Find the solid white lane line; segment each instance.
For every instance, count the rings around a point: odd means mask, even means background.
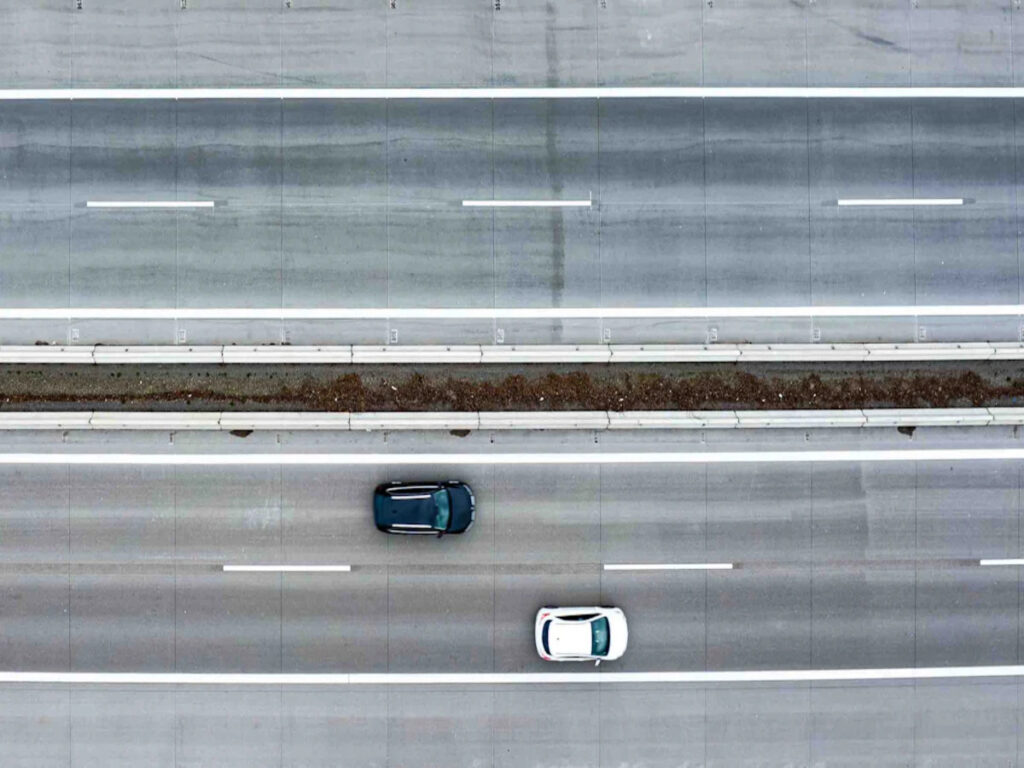
[[[531,208],[535,207],[546,208],[575,207],[592,207],[592,200],[585,200],[462,200],[463,207],[511,208]]]
[[[696,563],[672,564],[632,563],[634,564],[604,564],[603,569],[607,571],[675,571],[698,570],[730,570],[734,568],[734,563]]]
[[[991,449],[824,450],[795,451],[651,452],[475,453],[233,453],[179,454],[165,453],[0,453],[0,465],[121,465],[200,466],[300,465],[304,466],[387,465],[424,465],[443,466],[466,465],[539,465],[692,464],[886,462],[923,461],[979,461],[1024,459],[1024,448],[998,448]]]
[[[835,669],[666,672],[612,672],[490,673],[229,673],[140,673],[0,671],[0,684],[27,683],[53,684],[188,685],[300,685],[323,686],[366,685],[488,685],[541,684],[679,683],[702,684],[725,683],[878,681],[977,678],[1024,677],[1024,665],[999,666]]]
[[[435,88],[154,88],[0,89],[0,99],[9,101],[94,99],[113,100],[184,99],[208,100],[225,99],[428,99],[594,99],[605,98],[734,98],[789,99],[810,98],[833,99],[867,98],[876,99],[1007,99],[1024,98],[1023,87],[762,87],[643,86],[639,87]]]
[[[223,565],[223,572],[246,572],[269,573],[316,573],[351,572],[351,565]]]
[[[136,208],[147,209],[171,209],[194,208],[215,208],[215,201],[86,201],[86,208],[113,209]]]
[[[844,317],[999,316],[1024,316],[1024,304],[965,305],[875,306],[797,306],[743,307],[728,306],[706,307],[555,307],[533,308],[353,308],[346,307],[322,308],[256,308],[234,307],[230,308],[56,307],[0,307],[0,319],[14,320],[69,319],[283,320],[292,319],[322,320],[447,319],[613,319],[620,318],[653,319]]]
[[[1005,559],[983,559],[979,560],[979,566],[1024,566],[1024,559],[1020,558],[1009,558]]]
[[[876,199],[841,199],[837,200],[839,207],[852,206],[960,206],[964,204],[964,199],[960,198],[878,198]]]

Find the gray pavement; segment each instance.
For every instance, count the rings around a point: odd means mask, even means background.
[[[1018,233],[1019,105],[1012,101],[581,100],[583,101],[200,101],[0,103],[0,303],[5,307],[325,308],[493,308],[1017,304],[1022,294]],[[1017,317],[832,318],[752,320],[709,317],[689,320],[146,320],[8,320],[0,324],[3,343],[489,343],[913,341],[1020,340],[1022,321]],[[839,208],[841,197],[958,197],[969,204],[950,208]],[[87,200],[215,200],[215,210],[86,210]],[[590,209],[466,209],[463,199],[588,199]]]
[[[1018,765],[1019,684],[1005,681],[981,680],[975,682],[830,686],[736,686],[679,688],[659,686],[433,689],[234,689],[7,688],[0,692],[0,729],[7,766],[215,766],[308,768],[344,765],[375,766],[624,766],[869,766]]]
[[[759,85],[1022,85],[1020,7],[1011,0],[902,1],[810,0],[781,4],[767,0],[584,0],[568,3],[545,0],[373,0],[210,0],[82,1],[80,11],[75,0],[3,1],[0,5],[0,87],[91,87],[428,86]]]
[[[734,686],[681,688],[658,686],[435,689],[211,689],[153,687],[148,689],[11,687],[0,691],[0,736],[5,748],[5,764],[18,767],[211,766],[314,768],[343,765],[376,766],[497,766],[708,766],[912,766],[1017,765],[1021,687],[1013,681],[979,680],[974,682],[827,686]]]
[[[398,475],[390,468],[0,466],[5,501],[0,516],[0,668],[6,670],[273,672],[550,672],[532,648],[531,621],[538,606],[551,602],[618,604],[631,620],[628,655],[601,670],[633,672],[1021,664],[1021,578],[1017,568],[980,568],[969,559],[1021,555],[1021,463],[952,461],[948,463],[645,466],[449,467],[442,474],[470,481],[478,498],[478,523],[467,535],[439,540],[387,537],[370,526],[369,497],[375,483]],[[759,757],[761,765],[1014,765],[1018,758],[1020,690],[1015,679],[934,683],[710,686],[646,685],[331,689],[6,686],[0,691],[0,737],[11,765],[337,765],[341,754],[358,765],[738,765]],[[254,433],[246,438],[200,433],[6,433],[4,451],[476,451],[1015,447],[1020,443],[1012,428],[919,429],[909,438],[893,430],[682,434],[669,432],[436,434]],[[224,574],[217,565],[270,563],[353,565],[349,574]],[[603,572],[600,564],[619,562],[721,562],[740,564],[729,572]],[[438,474],[426,467],[401,467],[402,479]]]

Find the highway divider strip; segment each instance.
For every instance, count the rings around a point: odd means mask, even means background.
[[[822,362],[977,361],[1024,360],[1024,342],[972,342],[968,343],[846,344],[722,344],[700,345],[675,344],[513,345],[406,345],[402,346],[344,345],[306,346],[276,345],[155,345],[143,346],[85,345],[0,345],[0,363],[9,364],[452,364],[607,363],[798,362],[811,363]]]
[[[719,411],[623,411],[483,412],[296,412],[64,411],[0,411],[0,430],[70,430],[249,431],[260,430],[293,431],[311,430],[360,431],[442,430],[453,431],[496,430],[622,430],[667,429],[678,430],[759,429],[878,428],[940,426],[1024,426],[1024,407],[995,407],[991,408]]]

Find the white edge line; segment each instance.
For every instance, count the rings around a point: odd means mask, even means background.
[[[880,199],[839,199],[837,202],[840,207],[875,206],[960,206],[964,204],[964,199],[960,198],[892,198],[888,199],[882,198]]]
[[[735,567],[733,563],[702,563],[668,564],[633,563],[635,564],[604,564],[603,569],[607,571],[676,571],[699,570],[731,570]]]
[[[1024,665],[995,666],[780,670],[653,672],[503,673],[364,673],[129,673],[10,671],[0,672],[0,684],[25,684],[216,685],[303,685],[326,686],[363,685],[449,685],[663,683],[689,683],[698,684],[721,683],[866,681],[975,678],[1024,677]]]
[[[563,207],[592,207],[592,200],[462,200],[462,207],[512,208],[521,208],[540,207],[544,208]]]
[[[640,86],[636,87],[555,87],[520,88],[514,87],[472,88],[148,88],[82,88],[0,89],[0,100],[11,101],[92,99],[116,100],[169,99],[335,99],[536,99],[663,98],[807,98],[835,99],[839,98],[908,99],[936,98],[957,99],[965,98],[1012,99],[1024,97],[1024,87],[763,87],[737,86],[711,87],[697,86]]]
[[[297,573],[308,572],[314,573],[331,572],[351,572],[351,565],[222,565],[223,572]]]
[[[978,449],[839,450],[799,451],[612,452],[514,453],[245,453],[201,454],[179,453],[0,453],[0,465],[142,465],[165,466],[275,466],[294,465],[309,466],[372,465],[419,466],[490,465],[569,465],[598,464],[602,465],[784,463],[815,462],[819,463],[868,462],[1024,460],[1024,448]]]
[[[1024,566],[1024,559],[1016,558],[1009,558],[1007,559],[983,559],[979,560],[979,566]]]
[[[86,201],[86,208],[98,208],[102,209],[119,208],[170,208],[174,209],[185,208],[215,208],[215,201]]]
[[[439,319],[607,319],[624,318],[679,319],[724,318],[917,317],[930,316],[967,317],[1024,316],[1024,304],[974,305],[779,306],[761,307],[729,306],[707,307],[560,307],[526,308],[521,307],[473,308],[440,307],[436,308],[363,308],[341,307],[305,308],[230,307],[226,308],[64,307],[0,307],[0,320],[45,319],[64,320],[79,319],[276,320],[299,319],[312,320]]]

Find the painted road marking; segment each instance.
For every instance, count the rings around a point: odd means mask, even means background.
[[[342,307],[307,308],[297,307],[275,308],[232,307],[228,308],[59,307],[0,307],[0,320],[141,319],[214,320],[290,320],[465,319],[492,320],[499,318],[522,319],[679,319],[724,318],[915,317],[930,316],[967,317],[1024,316],[1024,304],[963,305],[793,306],[750,307],[742,306],[690,307],[553,307],[531,308],[520,307],[478,308],[364,308]]]
[[[201,466],[300,465],[307,466],[384,465],[432,465],[437,466],[472,465],[691,464],[887,462],[923,461],[935,462],[1013,460],[1024,460],[1024,448],[964,448],[956,449],[757,451],[645,452],[625,452],[449,453],[212,453],[200,454],[178,453],[40,453],[36,452],[0,453],[0,465],[122,465]]]
[[[351,572],[351,565],[288,565],[270,564],[268,565],[222,565],[222,571],[227,572],[285,573],[318,573]]]
[[[323,686],[367,685],[484,685],[653,683],[711,684],[716,683],[880,681],[902,680],[1024,677],[1024,665],[999,666],[778,670],[656,672],[500,673],[199,673],[136,673],[12,671],[0,672],[0,684],[171,685],[298,685]]]
[[[1006,558],[1008,559],[982,559],[978,561],[979,566],[1020,566],[1024,565],[1024,559]]]
[[[723,99],[749,98],[770,99],[1011,99],[1024,98],[1024,88],[1018,87],[753,87],[654,86],[648,87],[426,88],[156,88],[0,89],[0,100],[12,101],[89,99],[110,100],[192,99],[197,100],[258,99],[325,99],[340,100],[363,99],[541,99],[680,98]]]
[[[202,208],[215,208],[215,201],[86,201],[86,208],[109,209],[179,209]]]
[[[586,200],[462,200],[462,207],[512,208],[550,208],[573,207],[592,207],[592,200]]]
[[[604,564],[603,569],[607,571],[676,571],[699,570],[731,570],[735,567],[735,563],[695,563],[675,564],[627,563],[625,564]]]
[[[940,206],[962,206],[965,202],[963,198],[886,198],[866,199],[839,199],[837,202],[840,207],[853,206]]]

